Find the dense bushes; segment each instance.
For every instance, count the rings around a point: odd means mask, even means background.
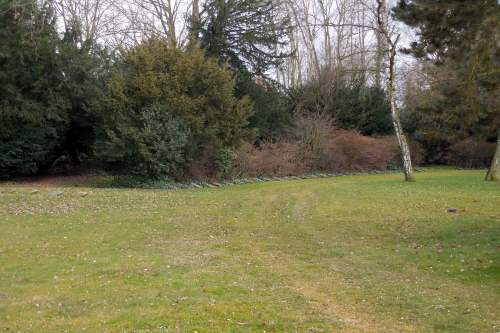
[[[117,167],[126,167],[131,172],[141,175],[173,175],[183,166],[186,161],[184,151],[188,143],[189,130],[181,120],[174,117],[164,105],[155,104],[151,106],[142,108],[140,112],[141,129],[124,129],[120,134],[128,133],[129,135],[125,140],[117,136],[111,131],[106,132],[107,136],[103,141],[98,141],[96,145],[96,150],[100,159],[109,163],[116,162]]]
[[[0,150],[0,177],[6,177],[15,174],[31,174],[50,163],[55,157],[68,124],[68,102],[65,98],[60,84],[63,79],[60,60],[56,50],[58,39],[53,19],[48,8],[30,11],[22,10],[31,5],[30,1],[21,1],[16,8],[8,2],[2,1],[0,5]]]
[[[360,135],[358,132],[341,130],[333,140],[333,147],[336,147],[338,157],[333,165],[340,170],[354,170],[358,171],[369,170],[383,170],[388,168],[395,159],[394,151],[391,146],[387,146],[385,140]]]
[[[230,72],[212,60],[206,59],[201,51],[197,49],[182,51],[171,49],[164,42],[157,40],[150,40],[132,49],[127,55],[122,65],[124,69],[116,72],[108,83],[109,95],[105,105],[107,111],[104,128],[96,145],[96,152],[99,159],[115,169],[122,168],[150,176],[165,175],[178,176],[188,170],[191,161],[202,156],[209,156],[211,165],[216,166],[214,158],[222,150],[235,147],[252,133],[246,127],[252,104],[247,98],[236,99],[233,94],[233,80]]]
[[[87,161],[82,167],[105,168],[114,172],[149,177],[206,178],[236,175],[282,175],[321,171],[347,171],[396,168],[400,166],[399,150],[394,138],[385,136],[392,132],[390,112],[385,92],[365,74],[352,73],[344,68],[321,68],[318,75],[308,76],[303,84],[288,90],[268,76],[288,55],[275,53],[276,46],[285,46],[288,34],[288,17],[279,17],[280,25],[262,26],[262,22],[274,16],[276,5],[271,1],[264,2],[240,1],[232,2],[210,1],[205,4],[205,18],[191,37],[200,39],[183,46],[165,42],[161,37],[143,40],[127,49],[106,50],[91,38],[87,39],[78,19],[56,23],[52,2],[38,2],[34,0],[0,1],[0,162],[0,178],[62,170],[75,170],[67,167]],[[413,162],[448,163],[463,167],[486,167],[493,153],[493,145],[463,139],[469,137],[490,140],[496,138],[499,118],[497,98],[482,84],[459,87],[449,80],[438,80],[434,83],[408,85],[403,116],[410,136],[424,146],[411,142]],[[441,67],[440,77],[448,77],[453,67]],[[478,96],[468,96],[471,87],[477,88]]]
[[[238,177],[279,176],[298,175],[306,173],[308,170],[307,160],[304,155],[305,151],[299,142],[292,142],[283,140],[275,143],[270,142],[262,144],[258,147],[254,145],[246,143],[237,151],[234,164],[234,175]]]
[[[332,70],[325,69],[318,78],[311,79],[302,86],[295,89],[292,93],[292,97],[295,109],[297,113],[313,114],[318,112],[326,114],[335,119],[336,123],[340,128],[356,130],[365,135],[381,135],[391,133],[392,129],[392,125],[390,113],[390,107],[385,93],[382,89],[375,86],[370,86],[364,77],[347,77]]]
[[[301,117],[296,120],[294,128],[287,137],[276,142],[266,142],[256,146],[248,144],[243,145],[236,153],[234,171],[235,176],[255,177],[262,176],[282,176],[299,175],[314,172],[336,172],[381,170],[401,168],[400,150],[395,137],[391,136],[373,137],[364,136],[355,131],[335,128],[329,117],[314,115],[306,117]],[[488,168],[496,148],[495,143],[490,143],[469,138],[453,145],[447,150],[447,164],[465,168]],[[420,165],[425,163],[425,148],[415,140],[410,140],[410,148],[414,165]]]
[[[333,122],[328,117],[319,115],[298,118],[292,131],[287,138],[274,142],[263,143],[258,146],[246,144],[239,149],[236,154],[234,170],[235,175],[248,177],[265,176],[279,176],[298,175],[311,172],[335,172],[381,170],[398,167],[400,163],[399,150],[395,139],[387,137],[374,138],[362,135],[356,131],[337,129],[333,126]],[[418,163],[421,159],[422,153],[416,144],[413,144]]]
[[[464,168],[488,168],[494,155],[496,146],[495,144],[476,140],[469,138],[470,139],[463,140],[451,146],[447,157],[449,164]]]
[[[391,165],[395,158],[390,147],[385,146],[384,140],[367,137],[353,131],[339,130],[332,138],[321,143],[321,148],[314,152],[304,142],[284,140],[273,143],[264,143],[258,147],[247,144],[238,150],[235,163],[235,175],[240,176],[250,177],[263,176],[282,176],[299,175],[311,172],[335,172],[385,170]]]
[[[36,174],[52,169],[63,160],[67,163],[76,163],[85,155],[90,153],[96,121],[95,106],[99,100],[103,71],[103,57],[106,53],[90,44],[85,49],[78,43],[78,27],[68,27],[63,36],[59,34],[53,10],[48,2],[37,2],[30,0],[15,1],[0,1],[0,178]]]
[[[240,73],[236,80],[235,93],[237,97],[241,97],[246,96],[251,99],[253,105],[252,114],[249,119],[250,127],[254,129],[259,140],[272,140],[280,137],[288,130],[292,123],[293,119],[291,110],[292,106],[289,98],[286,93],[274,86],[261,82],[261,84],[254,82],[249,75]]]
[[[402,167],[402,163],[401,152],[397,140],[395,136],[386,136],[381,138],[384,142],[385,147],[390,151],[391,156],[393,156],[393,160],[391,162],[391,167]],[[426,150],[419,142],[413,139],[408,139],[410,148],[412,161],[413,165],[420,165],[425,164],[425,160]]]

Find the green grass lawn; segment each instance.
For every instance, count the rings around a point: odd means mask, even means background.
[[[0,332],[397,332],[500,332],[500,185],[483,182],[484,171],[459,171],[448,169],[428,169],[417,175],[417,183],[404,183],[398,174],[343,177],[244,185],[224,188],[169,191],[165,190],[105,189],[77,187],[52,188],[3,183],[0,188]],[[456,207],[459,213],[446,213],[448,207]]]

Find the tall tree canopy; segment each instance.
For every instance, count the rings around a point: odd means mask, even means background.
[[[468,112],[460,115],[461,120],[469,121],[469,126],[487,116],[494,118],[494,125],[498,126],[499,116],[500,60],[500,3],[496,0],[477,0],[472,5],[470,1],[458,0],[441,0],[437,1],[421,0],[400,0],[398,4],[393,10],[395,17],[410,26],[416,29],[418,40],[414,41],[406,51],[417,57],[432,61],[435,64],[444,66],[447,70],[441,70],[440,85],[444,97],[458,101]]]
[[[431,89],[423,89],[423,94],[430,98],[419,98],[423,103],[412,107],[416,110],[415,118],[423,126],[418,126],[417,133],[423,141],[446,145],[468,136],[478,136],[492,140],[496,135],[500,122],[500,43],[500,3],[496,0],[478,0],[473,2],[461,0],[441,0],[437,1],[421,0],[401,0],[393,10],[395,17],[415,29],[417,38],[405,51],[426,62],[430,79]]]
[[[209,0],[204,3],[199,31],[202,46],[206,51],[208,55],[219,58],[221,62],[228,62],[235,71],[248,71],[254,75],[264,75],[273,66],[278,66],[288,56],[282,49],[288,44],[289,20],[282,10],[279,10],[278,2],[271,0]]]
[[[64,79],[62,83],[64,95],[69,104],[68,118],[69,122],[65,137],[62,142],[63,152],[74,162],[78,163],[82,153],[87,155],[91,153],[92,147],[95,137],[95,128],[100,121],[99,106],[103,98],[104,80],[108,77],[111,63],[108,51],[102,48],[89,39],[82,43],[80,24],[76,23],[71,26],[67,26],[59,44],[59,52],[64,73]]]
[[[193,22],[194,35],[199,37],[200,43],[207,56],[217,58],[220,64],[228,63],[235,76],[235,94],[238,98],[249,96],[253,103],[253,114],[250,120],[250,125],[258,131],[258,137],[265,139],[276,137],[283,133],[291,121],[290,108],[287,98],[281,89],[270,80],[269,74],[270,70],[276,70],[290,54],[287,50],[290,25],[290,20],[278,1],[270,0],[208,0],[204,4],[199,25]]]
[[[0,176],[10,176],[39,173],[52,167],[57,160],[79,161],[83,152],[89,154],[93,139],[93,131],[96,121],[95,107],[102,89],[101,80],[103,73],[103,52],[87,43],[85,47],[78,42],[79,29],[77,22],[71,26],[66,26],[67,31],[60,33],[57,28],[55,12],[51,2],[0,0],[0,84],[2,88],[0,92]]]
[[[67,111],[69,107],[68,102],[64,96],[61,83],[64,79],[57,48],[59,41],[52,9],[48,6],[38,7],[37,1],[31,0],[12,1],[2,0],[0,4],[0,167],[0,176],[6,177],[15,174],[26,174],[35,173],[48,164],[56,157],[60,142],[68,123]]]
[[[465,52],[475,52],[480,46],[493,37],[497,32],[500,9],[500,3],[496,0],[477,0],[472,3],[466,0],[439,0],[435,1],[425,0],[400,0],[398,4],[393,10],[395,17],[410,26],[417,29],[418,40],[411,43],[409,51],[418,57],[425,57],[437,62],[442,62],[447,58],[464,59]]]

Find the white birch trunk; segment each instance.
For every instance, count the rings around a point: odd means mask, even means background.
[[[376,16],[378,29],[384,37],[386,41],[389,64],[389,70],[387,82],[387,90],[390,103],[392,119],[393,124],[401,154],[405,177],[405,181],[415,181],[413,173],[413,169],[409,145],[401,124],[400,115],[400,111],[396,102],[395,75],[395,70],[397,47],[399,39],[399,35],[393,40],[389,31],[388,24],[383,17],[387,17],[385,0],[377,0],[377,5]]]

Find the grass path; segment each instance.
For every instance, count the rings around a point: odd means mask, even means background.
[[[483,181],[483,172],[430,169],[419,175],[416,184],[404,184],[398,174],[343,177],[244,185],[225,188],[175,191],[155,190],[37,187],[5,183],[0,186],[0,331],[43,332],[396,332],[500,332],[500,186]],[[458,214],[446,213],[448,207],[458,208]]]

